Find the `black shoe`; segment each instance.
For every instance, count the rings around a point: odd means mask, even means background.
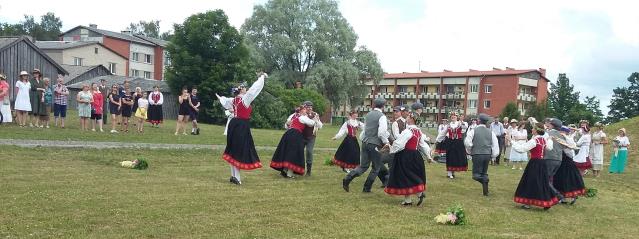
[[[524,209],[530,209],[532,208],[528,205],[522,205],[521,208]]]
[[[482,191],[484,196],[488,196],[489,193],[488,188],[488,182],[483,182],[482,185]]]
[[[562,204],[566,204],[567,202],[565,201],[565,197],[562,195],[560,194],[556,197],[558,197],[560,203]]]
[[[200,129],[198,128],[196,128],[196,135],[199,135],[200,133]]]
[[[281,173],[280,174],[281,176],[286,178],[287,177],[287,173],[283,170],[279,172]]]
[[[364,188],[362,192],[365,193],[371,193],[371,189],[369,188]]]
[[[190,134],[192,135],[196,135],[195,132],[192,131]]]
[[[231,175],[229,182],[233,183],[233,181],[234,177],[232,176]]]
[[[570,203],[570,205],[574,205],[576,202],[578,198],[577,195]]]
[[[550,207],[544,207],[543,210],[546,211],[550,209]]]
[[[351,180],[345,178],[344,180],[343,178],[343,189],[347,192],[349,192],[349,185]]]
[[[313,168],[309,165],[307,165],[307,169],[305,175],[305,176],[309,177],[313,174],[311,173],[312,171],[311,169]]]
[[[230,180],[231,182],[232,183],[237,185],[241,185],[241,183],[237,178],[233,177],[232,176]]]
[[[399,205],[406,206],[412,206],[413,203],[411,202],[403,202]]]
[[[423,203],[425,197],[425,193],[422,192],[420,196],[418,196],[418,200],[419,199],[416,205],[419,206]]]

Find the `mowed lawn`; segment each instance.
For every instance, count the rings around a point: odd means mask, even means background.
[[[337,167],[326,166],[319,162],[331,156],[330,152],[317,152],[313,177],[302,177],[292,180],[281,178],[278,173],[268,167],[272,151],[259,151],[265,168],[242,173],[243,186],[229,184],[229,167],[220,157],[221,152],[209,150],[95,150],[39,148],[27,149],[11,146],[0,146],[0,238],[637,238],[639,214],[637,199],[639,180],[636,167],[630,167],[626,173],[619,175],[604,174],[598,179],[586,178],[586,185],[600,190],[597,198],[581,198],[575,206],[558,205],[548,211],[519,209],[511,199],[522,171],[499,166],[490,167],[491,195],[483,198],[480,185],[472,180],[470,172],[458,174],[455,180],[446,179],[443,164],[427,164],[428,191],[424,207],[401,207],[398,202],[402,199],[385,195],[377,182],[371,194],[360,193],[364,178],[360,177],[351,183],[351,193],[341,190],[341,180],[344,175]],[[470,223],[464,226],[445,226],[435,224],[433,218],[454,203],[463,204]],[[150,169],[142,171],[120,168],[119,161],[145,157],[150,162]]]

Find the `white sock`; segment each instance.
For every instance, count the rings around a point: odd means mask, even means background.
[[[289,169],[287,169],[287,176],[289,177],[293,177],[293,170]]]
[[[239,168],[235,167],[232,167],[232,169],[234,172],[234,174],[237,180],[241,182],[241,177]]]
[[[449,176],[453,176],[453,172],[451,171],[447,171],[447,175]]]
[[[404,196],[404,202],[408,203],[412,202],[412,201],[410,197],[411,196]]]
[[[236,167],[232,166],[231,167],[231,176],[233,177],[237,176],[235,175],[235,171],[234,168]]]

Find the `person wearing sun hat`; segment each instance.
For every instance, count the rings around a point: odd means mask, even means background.
[[[611,157],[611,161],[609,169],[609,173],[623,173],[626,165],[628,153],[628,148],[630,144],[629,140],[627,136],[625,127],[618,130],[618,137],[617,135],[613,141],[614,152]]]
[[[0,74],[0,123],[8,123],[12,122],[12,116],[10,107],[9,86],[6,80],[6,76],[4,74]]]
[[[33,126],[42,128],[44,126],[40,124],[40,117],[46,115],[46,110],[47,108],[44,99],[45,88],[44,81],[42,78],[42,72],[38,69],[34,69],[32,73],[32,77],[30,81],[31,86],[30,90],[31,114],[31,119],[30,126],[33,127]]]
[[[14,106],[17,116],[17,122],[20,127],[25,127],[27,122],[27,114],[32,110],[31,106],[30,97],[30,91],[31,85],[29,81],[29,74],[25,71],[21,71],[19,77],[19,81],[15,82],[15,87],[17,90]]]

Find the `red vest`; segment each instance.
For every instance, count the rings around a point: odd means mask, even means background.
[[[531,160],[534,159],[542,159],[544,156],[544,149],[546,145],[546,142],[544,138],[543,137],[540,137],[536,138],[536,146],[532,149],[530,150]]]
[[[353,137],[357,137],[357,128],[352,126],[351,125],[347,123],[347,125],[348,135],[349,135]]]
[[[249,120],[252,111],[252,107],[250,106],[246,107],[242,102],[242,98],[238,96],[239,97],[235,97],[233,101],[233,105],[235,113],[235,117],[237,118]]]
[[[408,150],[416,150],[420,140],[421,136],[422,136],[420,130],[415,128],[409,130],[413,131],[412,132],[412,136],[408,141],[405,146],[405,149]]]
[[[155,102],[153,103],[158,103],[160,99],[160,93],[156,93],[154,92],[152,93],[151,94],[151,100]]]
[[[300,114],[295,114],[292,118],[290,127],[300,132],[301,133],[305,127],[307,125],[305,125],[299,120]]]
[[[462,132],[461,123],[458,127],[454,129],[450,127],[448,129],[448,137],[451,139],[462,139],[463,135]]]

